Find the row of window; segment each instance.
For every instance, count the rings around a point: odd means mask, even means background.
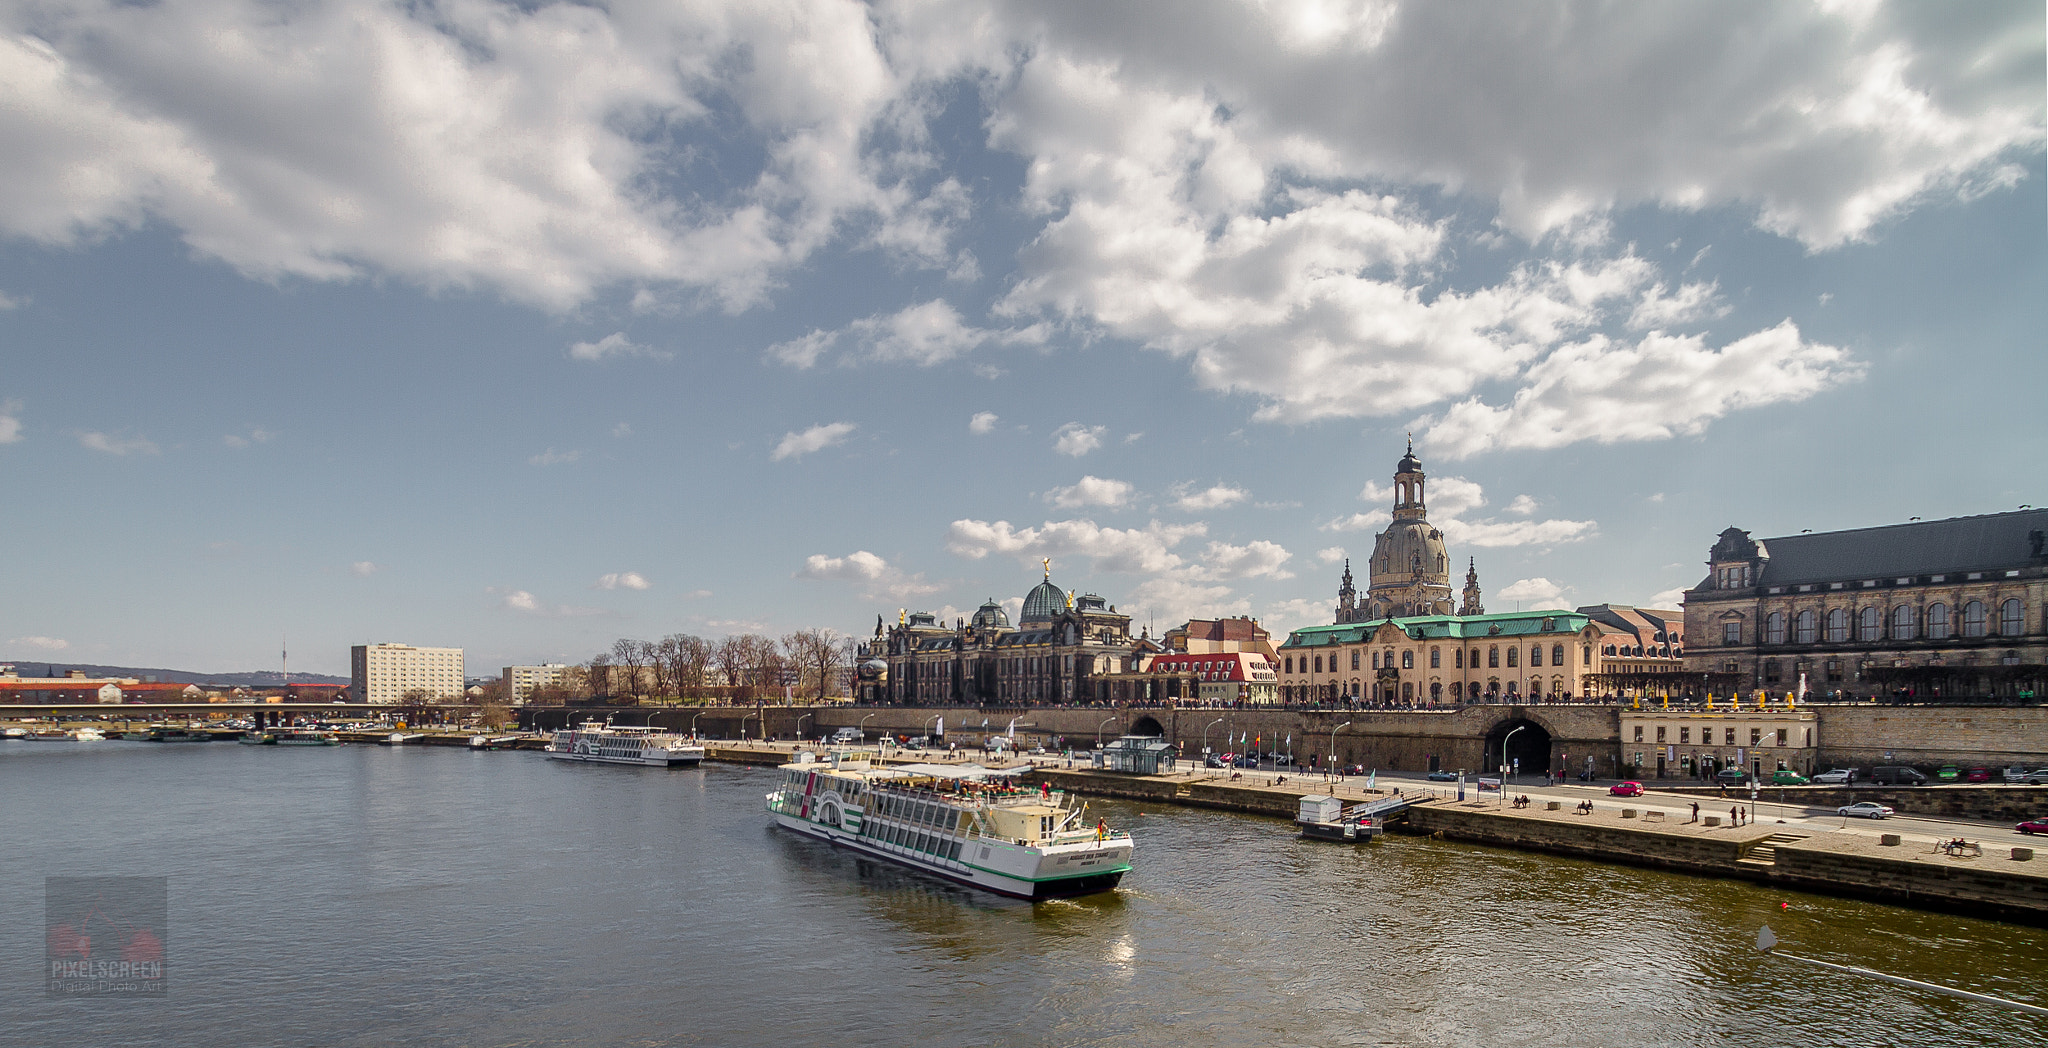
[[[1505,647],[1490,646],[1486,652],[1487,668],[1501,668],[1504,654],[1507,668],[1518,668],[1522,650],[1516,646]],[[1371,653],[1371,663],[1374,670],[1395,668],[1396,653],[1392,650]],[[1321,655],[1299,657],[1300,672],[1325,672],[1325,658]],[[1556,643],[1549,647],[1549,665],[1564,666],[1567,658],[1564,644]],[[1528,648],[1528,665],[1535,668],[1545,665],[1544,646],[1537,644]],[[1415,669],[1415,651],[1405,650],[1399,653],[1399,669]],[[1429,651],[1429,669],[1442,669],[1442,648],[1432,647]],[[1467,669],[1468,657],[1466,649],[1453,649],[1454,668]],[[1469,668],[1480,668],[1481,649],[1476,647],[1469,649]],[[1354,649],[1349,653],[1350,670],[1361,670],[1361,653]],[[1283,672],[1296,673],[1296,656],[1283,658]],[[1338,655],[1333,654],[1328,657],[1329,672],[1340,672]],[[1591,647],[1582,646],[1582,663],[1591,665]],[[1611,645],[1606,654],[1615,654]]]
[[[1775,729],[1774,736],[1766,736],[1762,728],[1750,727],[1748,746],[1756,747],[1766,744],[1767,739],[1782,747],[1789,744],[1789,729]],[[1737,727],[1723,727],[1723,746],[1737,746]],[[1699,741],[1701,745],[1714,745],[1714,727],[1701,726]],[[1681,745],[1691,745],[1692,727],[1680,726],[1677,733],[1677,743]],[[1660,725],[1655,728],[1655,741],[1660,744],[1667,743],[1667,727]],[[1645,727],[1639,724],[1634,726],[1633,741],[1637,743],[1645,743]],[[1812,746],[1810,727],[1806,732],[1805,746]]]
[[[1682,657],[1682,649],[1674,649],[1667,645],[1662,646],[1626,645],[1621,646],[1607,645],[1603,648],[1603,655],[1611,657],[1656,657],[1667,658]]]
[[[1897,605],[1887,614],[1878,606],[1865,606],[1853,615],[1845,608],[1830,609],[1824,617],[1809,609],[1788,617],[1785,612],[1772,612],[1764,618],[1763,639],[1765,644],[1812,644],[1822,640],[1832,643],[1883,641],[1944,640],[1958,634],[1966,639],[1987,637],[1990,627],[1990,610],[1984,602],[1971,600],[1954,611],[1944,602],[1928,604],[1923,618],[1919,606],[1908,604]],[[1997,610],[1997,633],[2003,636],[2019,636],[2025,632],[2025,609],[2022,601],[2014,597],[2001,603]],[[1724,644],[1742,644],[1742,624],[1738,619],[1723,622]]]

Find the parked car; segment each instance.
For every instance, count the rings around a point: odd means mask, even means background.
[[[1367,773],[1363,765],[1357,764],[1345,765],[1341,770],[1341,774],[1349,776],[1363,775]]]
[[[1444,770],[1430,771],[1426,777],[1428,781],[1439,782],[1449,782],[1456,781],[1458,777],[1455,773]]]
[[[1610,787],[1610,795],[1625,797],[1638,797],[1643,795],[1645,791],[1641,783],[1633,781],[1625,781]]]
[[[2033,785],[2039,785],[2048,784],[2048,767],[2034,769],[2025,775],[2021,781],[2026,784]]]
[[[1843,815],[1875,819],[1882,819],[1891,817],[1896,811],[1892,808],[1875,802],[1866,801],[1856,803],[1838,808],[1838,813]]]
[[[2024,835],[2030,835],[2048,833],[2048,817],[2020,822],[2016,827],[2016,831]]]
[[[1739,785],[1747,781],[1749,777],[1747,770],[1739,767],[1726,767],[1717,772],[1715,776],[1716,781],[1722,785]]]
[[[1991,779],[1991,769],[1979,767],[1969,769],[1965,774],[1965,781],[1972,783],[1988,783]]]
[[[1810,780],[1794,771],[1780,769],[1772,774],[1771,781],[1772,785],[1802,785],[1809,784]]]
[[[1225,767],[1225,763],[1221,757],[1212,753],[1205,756],[1205,766],[1212,769],[1220,769]]]
[[[1853,782],[1854,773],[1853,769],[1833,769],[1820,773],[1813,777],[1813,782],[1820,784],[1843,785]]]
[[[1937,777],[1944,782],[1955,781],[1961,777],[1961,771],[1956,765],[1945,765],[1937,770]]]
[[[1873,769],[1873,781],[1882,785],[1916,785],[1925,784],[1928,780],[1926,776],[1913,768],[1901,766],[1881,766]]]

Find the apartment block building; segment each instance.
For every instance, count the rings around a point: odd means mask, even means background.
[[[355,645],[351,650],[352,681],[349,695],[353,701],[374,704],[396,704],[420,697],[430,701],[460,701],[465,693],[464,651],[460,648],[429,648],[393,643]]]

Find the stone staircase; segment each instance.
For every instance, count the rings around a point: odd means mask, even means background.
[[[1775,853],[1779,846],[1806,839],[1811,835],[1779,832],[1773,834],[1748,848],[1738,862],[1751,865],[1768,866],[1775,864]]]

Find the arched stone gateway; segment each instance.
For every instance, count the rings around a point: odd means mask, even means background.
[[[1132,724],[1128,732],[1129,735],[1164,737],[1166,732],[1163,726],[1152,716],[1146,715],[1139,718]]]
[[[1552,735],[1544,726],[1527,717],[1517,716],[1504,719],[1491,728],[1486,737],[1486,771],[1490,773],[1501,764],[1512,764],[1519,760],[1519,773],[1526,775],[1541,774],[1551,769]]]

